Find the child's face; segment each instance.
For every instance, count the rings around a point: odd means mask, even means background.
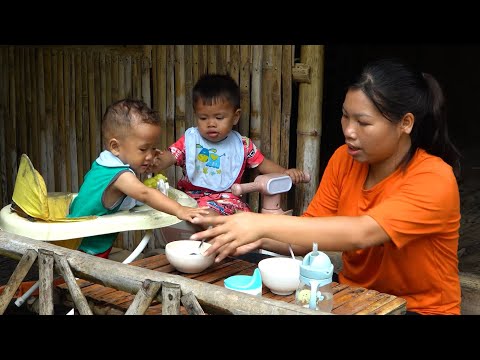
[[[160,126],[146,123],[136,123],[127,136],[120,138],[112,139],[110,142],[110,151],[133,169],[137,174],[141,174],[145,173],[148,167],[153,161],[155,150],[159,148],[160,136]]]
[[[240,118],[241,110],[239,109],[235,110],[232,104],[227,101],[220,100],[209,105],[204,104],[203,100],[199,99],[194,106],[198,129],[203,138],[211,142],[219,142],[225,139],[233,128],[233,126],[237,124]]]

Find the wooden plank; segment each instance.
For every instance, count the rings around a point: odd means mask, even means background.
[[[100,59],[100,55],[97,51],[93,53],[94,73],[94,118],[95,128],[94,132],[95,146],[95,151],[94,159],[98,156],[102,150],[101,124],[102,120],[102,106],[101,102],[102,96],[101,88]]]
[[[123,99],[126,98],[126,91],[125,70],[125,58],[123,55],[119,55],[118,62],[118,69],[119,67],[118,76],[118,83],[119,81],[118,90],[118,95],[119,99]]]
[[[132,303],[125,314],[126,315],[143,315],[151,304],[153,299],[162,286],[162,282],[157,282],[146,279],[142,284],[134,299]]]
[[[16,291],[27,274],[33,264],[37,258],[37,252],[30,249],[23,255],[9,279],[0,296],[0,315],[3,315],[10,302]]]
[[[57,136],[58,113],[58,84],[59,80],[58,71],[58,49],[52,48],[51,51],[51,60],[52,84],[51,82],[52,90],[52,117],[50,127],[51,125],[52,139],[52,150],[53,164],[55,175],[53,180],[54,184],[54,188],[47,188],[48,191],[60,191],[60,186],[62,174],[60,171],[60,161],[57,151],[60,147],[59,140],[59,136]]]
[[[340,306],[336,307],[334,313],[337,314],[355,314],[367,307],[370,302],[378,300],[384,296],[382,294],[374,290],[367,290],[359,296],[351,301]]]
[[[271,111],[270,122],[270,131],[268,135],[270,142],[270,159],[274,162],[278,164],[280,163],[280,152],[288,153],[288,147],[284,147],[281,141],[281,135],[282,125],[281,121],[282,105],[281,101],[282,97],[281,93],[282,77],[281,71],[282,65],[282,45],[275,45],[272,47],[271,82],[271,91],[268,95],[271,102],[270,111]]]
[[[64,118],[65,128],[64,132],[65,160],[66,184],[66,191],[73,191],[72,180],[72,144],[75,144],[76,149],[76,140],[74,135],[72,138],[71,127],[72,120],[71,117],[71,105],[70,107],[72,85],[71,78],[71,52],[67,50],[64,50],[63,55],[63,95]],[[75,182],[78,181],[76,174],[75,175]]]
[[[291,74],[292,70],[292,57],[293,45],[284,45],[282,49],[281,74],[282,99],[281,100],[281,114],[280,135],[281,149],[290,149],[290,129],[292,105],[292,78]],[[280,151],[279,164],[286,168],[295,167],[295,164],[289,165],[289,151]]]
[[[62,275],[68,287],[70,293],[73,299],[74,304],[81,315],[92,315],[92,311],[88,305],[87,301],[80,288],[77,284],[76,280],[72,272],[65,256],[61,255],[54,254],[54,258],[56,267],[58,272]]]
[[[385,314],[394,315],[401,315],[405,314],[406,310],[406,303],[405,299],[399,297],[395,297],[392,301],[388,302],[379,308],[374,311],[373,314],[380,315],[387,315]]]
[[[81,90],[82,98],[82,120],[83,142],[82,147],[78,148],[83,150],[83,168],[85,173],[83,175],[89,170],[93,161],[93,156],[95,156],[91,154],[90,137],[90,119],[89,96],[89,85],[88,62],[88,57],[87,53],[82,51],[81,58],[81,80],[82,86]]]
[[[53,289],[52,285],[53,281],[53,268],[54,264],[53,251],[48,250],[44,249],[39,249],[38,253],[39,275],[40,286],[39,287],[39,315],[54,315],[53,296]]]
[[[217,73],[217,49],[215,45],[208,45],[207,50],[207,57],[208,61],[207,68],[207,72],[213,74],[213,73]]]
[[[109,104],[107,101],[107,82],[106,61],[106,56],[105,52],[101,52],[99,56],[100,74],[100,93],[101,103],[100,118],[101,120],[101,116],[105,113],[106,109]]]
[[[33,89],[32,76],[34,77],[31,71],[32,69],[30,65],[31,63],[31,58],[34,57],[34,49],[27,47],[25,50],[24,70],[25,74],[24,88],[25,94],[25,123],[27,128],[26,131],[26,150],[27,154],[33,154],[35,150],[33,140],[37,137],[37,133],[33,132],[33,98],[32,94],[35,94]]]

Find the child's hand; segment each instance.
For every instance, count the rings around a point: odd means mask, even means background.
[[[156,173],[161,171],[167,168],[171,165],[169,162],[169,158],[170,152],[165,150],[155,149],[155,154],[154,154],[152,162],[147,169],[146,173]]]
[[[179,219],[189,221],[191,222],[193,219],[199,215],[209,215],[209,209],[208,205],[207,207],[194,208],[182,206],[177,215],[176,215]]]
[[[306,179],[305,174],[303,171],[295,168],[291,168],[286,170],[285,173],[291,177],[293,184],[296,184],[302,182],[307,182],[308,179]]]

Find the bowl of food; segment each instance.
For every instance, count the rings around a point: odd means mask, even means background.
[[[263,284],[270,289],[271,292],[278,295],[287,295],[291,294],[296,290],[300,283],[300,267],[301,261],[292,258],[284,257],[274,257],[270,258],[264,259],[257,264],[260,271]]]
[[[211,245],[205,242],[201,246],[201,241],[187,240],[176,240],[166,244],[165,251],[168,262],[179,271],[185,273],[197,273],[203,271],[213,264],[215,257],[215,253],[208,256],[203,255],[204,251],[210,247]]]

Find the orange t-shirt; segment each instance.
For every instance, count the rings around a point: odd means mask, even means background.
[[[345,144],[337,149],[328,164],[317,192],[303,216],[315,217],[322,216],[352,216],[369,215],[385,230],[391,240],[381,245],[359,250],[343,252],[343,269],[339,276],[340,282],[392,294],[407,299],[407,310],[425,314],[460,314],[461,295],[458,271],[458,259],[457,255],[460,223],[460,204],[458,186],[451,167],[440,158],[429,154],[421,149],[416,152],[406,171],[399,169],[367,191],[363,187],[368,173],[368,164],[355,161],[347,152]]]

